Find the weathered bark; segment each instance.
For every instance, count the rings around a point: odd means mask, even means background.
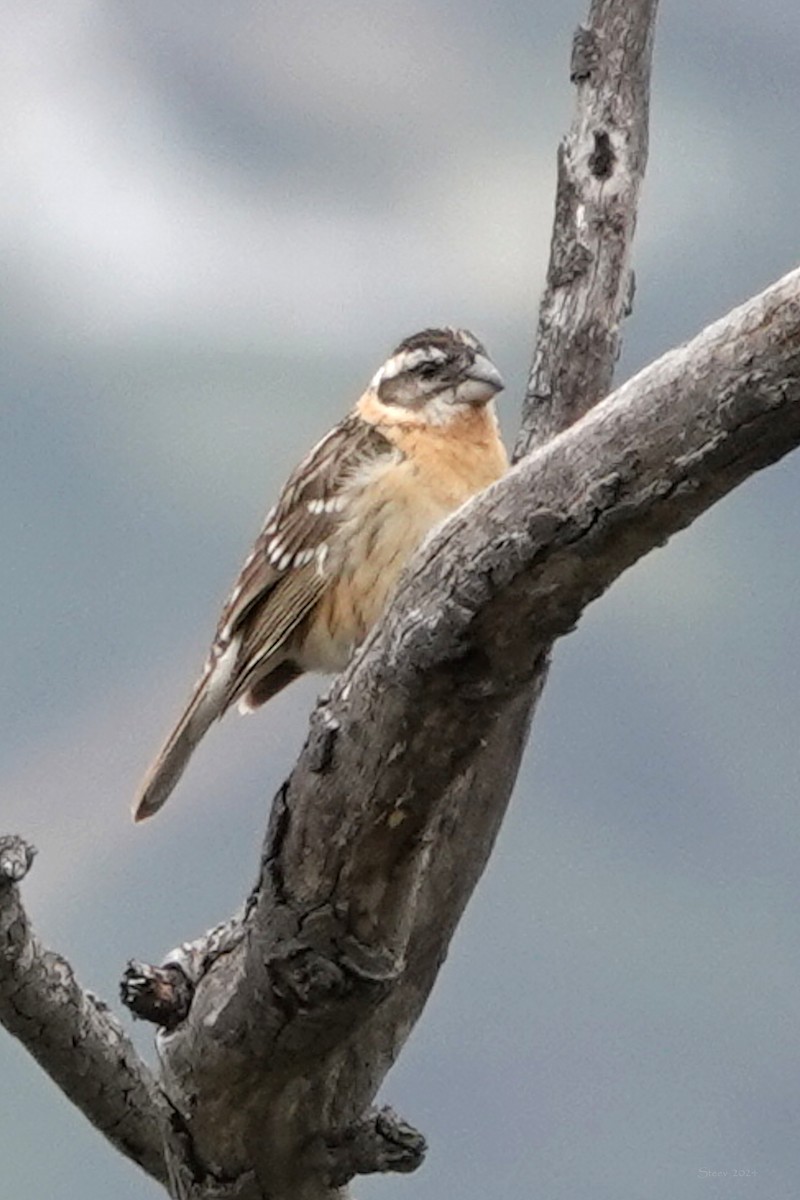
[[[54,1080],[115,1147],[165,1184],[168,1180],[163,1151],[164,1138],[169,1138],[168,1110],[156,1081],[104,1004],[79,986],[67,961],[44,948],[32,932],[19,895],[19,884],[29,871],[35,851],[18,837],[1,837],[0,842],[0,1022],[23,1043]]]
[[[268,837],[264,874],[247,915],[258,966],[238,998],[222,968],[240,961],[244,944],[235,931],[234,948],[205,979],[190,1021],[165,1047],[168,1087],[192,1125],[193,1154],[171,1144],[166,1160],[184,1182],[170,1184],[174,1194],[212,1194],[211,1172],[217,1175],[223,1192],[262,1195],[262,1182],[287,1195],[332,1195],[343,1177],[341,1169],[320,1170],[324,1155],[310,1153],[309,1135],[332,1145],[347,1143],[347,1128],[358,1128],[372,1093],[421,1008],[461,910],[485,862],[515,776],[531,710],[542,679],[532,677],[526,687],[508,686],[505,698],[507,725],[487,724],[484,755],[440,753],[435,775],[442,789],[435,823],[416,823],[427,831],[416,846],[413,838],[383,837],[385,876],[363,877],[363,856],[354,855],[352,871],[342,873],[354,901],[332,919],[321,907],[317,925],[307,903],[295,914],[289,892],[281,894],[284,844],[302,855],[304,836],[328,835],[311,820],[317,782],[339,779],[341,767],[328,761],[333,750],[338,758],[346,739],[318,716],[304,763],[279,798]],[[649,55],[655,4],[650,0],[631,5],[621,0],[593,0],[587,31],[579,31],[574,59],[591,43],[592,53],[573,74],[579,85],[577,129],[604,131],[613,117],[620,142],[645,146]],[[556,380],[549,394],[551,428],[566,424],[602,392],[611,374],[637,190],[627,185],[628,216],[623,223],[622,252],[608,261],[606,291],[593,290],[572,308],[608,331],[598,352],[585,357],[586,380],[600,368],[591,397],[584,402],[567,395],[559,365],[569,342],[556,340],[539,353],[539,368]],[[241,1049],[244,1075],[267,1059],[266,1083],[236,1102],[237,1121],[200,1093],[197,1106],[194,1091],[214,1074],[193,1078],[191,1031],[202,1018],[219,979],[221,1013],[241,1015],[243,1023],[222,1055],[227,1077],[236,1077]],[[563,151],[553,248],[574,244],[584,263],[616,229],[618,206],[599,204],[590,228],[564,200],[564,186],[586,190],[587,204],[611,195],[611,187],[597,188],[597,160],[576,161],[574,179],[566,180]],[[585,292],[586,272],[550,271],[543,307],[557,294],[562,304],[576,291]],[[363,823],[372,782],[358,777],[350,823],[363,846],[369,830]],[[464,863],[449,835],[460,827],[467,797],[477,852]],[[303,1072],[307,1061],[319,1068],[321,1054],[337,1055],[352,1081],[336,1085],[331,1058],[324,1090],[316,1086],[320,1076]],[[327,1006],[320,1003],[321,1019],[314,1018],[314,1001],[341,994],[341,1020],[329,1026]],[[265,984],[266,1020],[262,1029],[252,1005],[251,982]],[[362,1062],[348,1039],[359,1023],[373,1049]],[[610,98],[625,91],[623,77],[630,78],[629,104],[622,113],[611,113]],[[329,947],[344,914],[348,930],[343,946]],[[81,1096],[74,1080],[59,1080],[73,1099]],[[375,1017],[378,1011],[395,1033],[387,1039]],[[410,849],[406,861],[394,861],[401,840]],[[633,164],[637,184],[644,166],[644,152]],[[300,879],[314,891],[323,880]],[[426,871],[434,848],[438,869]],[[291,1108],[302,1113],[302,1121],[288,1119]],[[244,1041],[256,1032],[252,1055]],[[272,1124],[258,1112],[265,1102]],[[402,972],[403,989],[391,986]],[[414,826],[403,816],[406,835]],[[305,1094],[314,1101],[294,1104]],[[188,1062],[180,1051],[188,1043]]]
[[[371,1100],[425,1003],[459,917],[487,861],[516,776],[533,708],[544,681],[549,644],[544,640],[535,654],[501,654],[481,644],[465,653],[446,627],[425,620],[454,584],[448,532],[435,541],[443,556],[416,594],[410,579],[382,637],[401,636],[375,675],[370,672],[391,643],[375,640],[313,721],[310,744],[288,783],[276,799],[259,879],[248,917],[249,935],[203,980],[191,1018],[164,1047],[170,1094],[191,1105],[197,1156],[230,1176],[254,1163],[263,1190],[289,1196],[329,1197],[325,1179],[303,1177],[303,1148],[318,1130],[355,1123]],[[531,387],[538,395],[526,403],[520,450],[574,421],[608,390],[630,287],[628,265],[638,192],[646,161],[649,79],[656,0],[593,0],[587,29],[578,30],[572,73],[578,85],[577,115],[561,153],[553,246]],[[268,1125],[229,1119],[245,1093]],[[467,589],[473,599],[485,593],[486,580],[476,573]],[[504,558],[514,559],[514,541],[500,532]]]
[[[800,444],[800,272],[793,273],[633,379],[606,400],[630,289],[630,248],[647,145],[647,102],[655,0],[596,0],[574,46],[572,74],[578,86],[578,113],[560,153],[555,233],[534,358],[515,470],[448,520],[416,557],[386,618],[312,718],[310,737],[295,769],[275,800],[255,888],[240,916],[208,938],[182,949],[163,973],[133,966],[125,994],[172,1008],[176,1027],[159,1041],[167,1102],[107,1014],[77,988],[65,964],[42,951],[29,932],[16,887],[25,847],[11,840],[0,855],[0,1016],[108,1137],[178,1196],[200,1200],[334,1200],[356,1172],[414,1169],[425,1150],[422,1136],[388,1112],[371,1110],[376,1092],[424,1006],[459,917],[485,865],[510,794],[553,642],[573,628],[584,608],[630,565],[758,469]],[[86,1053],[62,1053],[80,1033]],[[48,1009],[48,995],[58,985],[60,1002]]]
[[[626,567],[690,521],[753,472],[800,444],[800,272],[796,272],[643,372],[454,516],[419,554],[391,611],[314,718],[330,731],[323,768],[313,737],[276,800],[259,882],[245,920],[246,935],[200,981],[188,1020],[165,1041],[163,1052],[170,1096],[191,1114],[195,1149],[202,1159],[233,1175],[253,1163],[263,1194],[323,1196],[325,1184],[292,1177],[309,1151],[312,1131],[355,1122],[369,1103],[418,1015],[444,957],[453,928],[484,865],[505,799],[504,786],[523,750],[525,710],[552,642],[572,629],[582,612]],[[508,728],[519,734],[509,752]],[[260,1117],[242,1107],[245,1095]]]
[[[587,25],[578,29],[573,41],[570,75],[577,88],[577,105],[571,128],[559,147],[555,214],[546,286],[540,305],[536,344],[515,454],[518,459],[571,424],[609,392],[621,339],[621,325],[633,302],[634,278],[629,263],[637,213],[639,191],[646,167],[649,136],[649,85],[657,0],[644,0],[628,5],[611,0],[593,0]]]

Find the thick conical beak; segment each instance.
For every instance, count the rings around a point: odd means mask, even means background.
[[[498,392],[504,389],[504,382],[499,372],[489,358],[479,353],[470,368],[465,374],[464,382],[458,385],[456,392],[459,399],[464,402],[476,404],[486,403]]]

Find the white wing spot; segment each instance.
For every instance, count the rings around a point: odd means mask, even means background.
[[[321,574],[324,570],[328,555],[328,547],[326,543],[322,543],[316,550],[317,567],[317,571]]]
[[[295,554],[293,564],[297,569],[307,565],[314,560],[317,552],[315,548],[307,548]]]
[[[308,511],[313,515],[329,514],[341,511],[346,507],[346,498],[341,496],[324,499],[314,499],[307,502]]]

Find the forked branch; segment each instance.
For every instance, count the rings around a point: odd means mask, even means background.
[[[656,0],[595,0],[573,49],[572,74],[578,88],[578,113],[561,151],[552,254],[518,453],[531,450],[508,476],[454,515],[417,554],[386,617],[313,717],[309,740],[292,775],[276,797],[255,887],[241,916],[180,952],[163,972],[132,967],[128,995],[148,1005],[172,1032],[161,1038],[162,1077],[158,1086],[104,1008],[78,989],[67,965],[38,946],[21,907],[17,885],[30,860],[18,838],[0,843],[0,1017],[107,1136],[178,1196],[198,1200],[334,1200],[356,1172],[414,1169],[425,1151],[422,1136],[386,1110],[371,1109],[376,1092],[425,1003],[460,915],[489,856],[514,780],[553,642],[572,629],[586,606],[629,566],[754,472],[800,444],[800,272],[794,272],[643,372],[606,399],[630,293],[630,248],[647,148],[648,89]]]

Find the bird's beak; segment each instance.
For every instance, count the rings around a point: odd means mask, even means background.
[[[456,389],[457,396],[461,401],[474,404],[485,404],[497,393],[504,389],[505,385],[501,375],[489,358],[479,353],[470,368],[465,374],[465,380]]]

